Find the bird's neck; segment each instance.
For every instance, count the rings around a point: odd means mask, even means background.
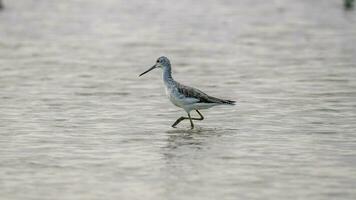
[[[170,64],[169,66],[166,66],[163,70],[163,80],[165,84],[170,84],[174,82],[174,80],[172,76],[171,68]]]

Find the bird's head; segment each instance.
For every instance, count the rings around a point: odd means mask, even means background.
[[[139,75],[140,76],[141,76],[156,68],[160,68],[163,69],[169,67],[170,67],[170,62],[168,58],[164,56],[162,56],[158,58],[155,64],[156,65],[154,65],[146,71]]]

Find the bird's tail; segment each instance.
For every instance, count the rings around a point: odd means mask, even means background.
[[[224,104],[231,105],[235,105],[236,101],[222,99],[210,96],[208,96],[210,104],[211,103]]]
[[[236,101],[228,100],[223,100],[222,103],[225,104],[231,105],[235,105]]]

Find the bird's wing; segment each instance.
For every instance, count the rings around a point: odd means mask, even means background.
[[[184,84],[177,83],[177,88],[179,93],[180,93],[186,97],[193,98],[197,99],[199,101],[196,103],[226,103],[225,100],[220,99],[210,96],[199,90],[195,88],[183,85]]]

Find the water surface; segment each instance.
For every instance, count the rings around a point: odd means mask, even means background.
[[[28,0],[24,1],[4,1],[5,9],[0,12],[0,197],[4,199],[176,199],[355,199],[356,171],[356,17],[354,10],[343,10],[342,1],[232,1],[160,1],[74,0],[62,1]],[[184,113],[166,99],[159,69],[139,78],[139,74],[154,64],[156,58],[164,54],[171,59],[175,79],[185,84],[194,86],[214,96],[238,100],[235,107],[218,107],[202,112],[207,120],[196,122],[196,130],[189,130],[189,122],[182,122],[176,130],[169,126]]]

